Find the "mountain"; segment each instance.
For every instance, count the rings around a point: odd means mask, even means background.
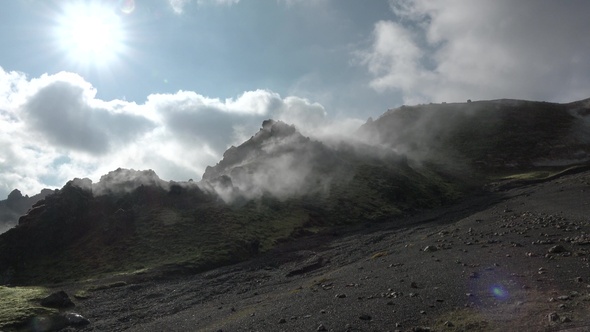
[[[69,182],[60,190],[35,204],[28,214],[20,218],[19,225],[0,236],[0,281],[21,284],[38,283],[77,279],[117,272],[129,273],[142,270],[164,270],[194,272],[247,259],[271,249],[280,243],[321,231],[331,226],[386,221],[393,216],[446,204],[460,196],[456,186],[428,168],[411,166],[407,159],[389,151],[364,145],[342,144],[333,148],[303,136],[292,126],[280,122],[266,121],[260,131],[242,145],[229,149],[217,166],[208,168],[200,182],[164,182],[152,171],[116,170],[104,176],[95,185],[88,179],[76,179]]]
[[[14,189],[8,196],[6,200],[0,201],[0,234],[17,225],[17,223],[20,216],[24,214],[36,203],[40,200],[55,192],[49,189],[43,189],[40,193],[30,197],[28,195],[24,196],[22,194],[18,189]]]
[[[359,134],[367,140],[385,145],[413,159],[433,162],[451,167],[459,165],[474,170],[480,170],[486,173],[533,169],[539,167],[562,166],[590,162],[590,99],[564,104],[530,101],[503,99],[499,100],[405,106],[390,110],[374,121],[369,121],[359,130]]]
[[[405,106],[387,112],[374,121],[367,121],[350,140],[328,144],[303,136],[295,127],[279,121],[266,120],[257,134],[239,146],[228,149],[217,165],[207,168],[200,182],[164,182],[152,171],[119,169],[104,176],[94,185],[89,179],[74,179],[59,190],[34,204],[28,213],[20,218],[18,226],[0,236],[0,280],[13,283],[25,283],[68,280],[100,274],[149,270],[199,271],[249,258],[271,249],[281,243],[337,226],[387,221],[394,217],[448,204],[499,176],[535,171],[542,176],[561,168],[586,162],[590,155],[590,100],[564,104],[511,100],[495,100],[452,104]],[[7,201],[9,206],[24,209],[24,197],[15,191]]]

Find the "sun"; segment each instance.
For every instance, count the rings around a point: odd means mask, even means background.
[[[97,3],[79,3],[64,8],[62,13],[57,21],[57,39],[60,47],[67,57],[76,62],[82,64],[105,65],[111,62],[123,53],[125,46],[125,32],[122,25],[120,17],[113,8]]]

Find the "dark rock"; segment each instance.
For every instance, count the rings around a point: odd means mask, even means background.
[[[549,321],[551,322],[555,322],[559,320],[560,318],[558,314],[556,313],[550,313],[548,316]]]
[[[373,318],[369,315],[365,314],[361,315],[360,314],[359,319],[362,320],[368,321],[372,319]]]
[[[67,308],[75,306],[75,305],[64,291],[60,291],[55,293],[54,293],[45,298],[41,300],[40,304],[45,307],[58,308]]]
[[[426,246],[423,250],[425,252],[434,252],[438,250],[439,249],[435,246],[429,245],[430,246]]]
[[[317,327],[317,331],[328,331],[326,327],[322,324],[321,324]]]
[[[431,330],[431,328],[429,327],[415,327],[411,330],[414,332],[430,332]]]
[[[561,253],[568,252],[568,250],[562,245],[557,245],[548,249],[548,253]]]

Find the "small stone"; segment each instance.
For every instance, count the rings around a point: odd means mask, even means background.
[[[75,313],[67,313],[63,316],[68,320],[69,325],[76,327],[85,326],[91,323],[90,322],[90,321],[84,317],[79,314]]]
[[[585,280],[581,277],[577,277],[576,276],[575,281],[580,283],[584,281]]]
[[[562,323],[567,323],[571,322],[571,319],[568,317],[562,317],[561,320]]]
[[[560,318],[558,314],[556,313],[550,313],[548,316],[549,321],[551,322],[555,322],[559,320]]]
[[[336,294],[335,297],[338,298],[346,298],[346,294]]]
[[[368,321],[372,319],[373,318],[369,315],[365,314],[361,315],[360,314],[359,319],[362,320]]]
[[[563,253],[569,251],[562,245],[556,245],[548,249],[548,253]]]
[[[438,250],[439,249],[435,246],[429,245],[430,246],[426,246],[423,250],[425,252],[434,252]]]
[[[563,296],[559,296],[558,295],[557,300],[565,301],[570,299],[571,298],[567,295],[561,295]]]
[[[421,309],[420,314],[425,315],[426,313],[426,311],[422,310]]]
[[[319,331],[328,331],[326,327],[322,324],[320,324],[317,328],[316,330]]]
[[[284,324],[288,322],[287,321],[285,318],[281,318],[278,323],[280,324]]]
[[[429,332],[431,331],[430,327],[415,327],[411,330],[414,332]]]
[[[454,324],[452,322],[448,321],[446,321],[445,323],[444,321],[444,326],[449,327],[454,327]]]
[[[416,282],[411,282],[411,288],[418,288],[418,286]]]

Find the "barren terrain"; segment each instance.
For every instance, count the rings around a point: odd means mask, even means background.
[[[335,230],[295,240],[253,260],[199,274],[188,274],[174,266],[155,272],[61,285],[54,290],[65,290],[77,305],[69,310],[85,316],[91,322],[81,331],[421,331],[586,331],[590,329],[590,173],[585,171],[534,184],[517,184],[503,183],[492,186],[452,207],[424,212],[382,223]]]

